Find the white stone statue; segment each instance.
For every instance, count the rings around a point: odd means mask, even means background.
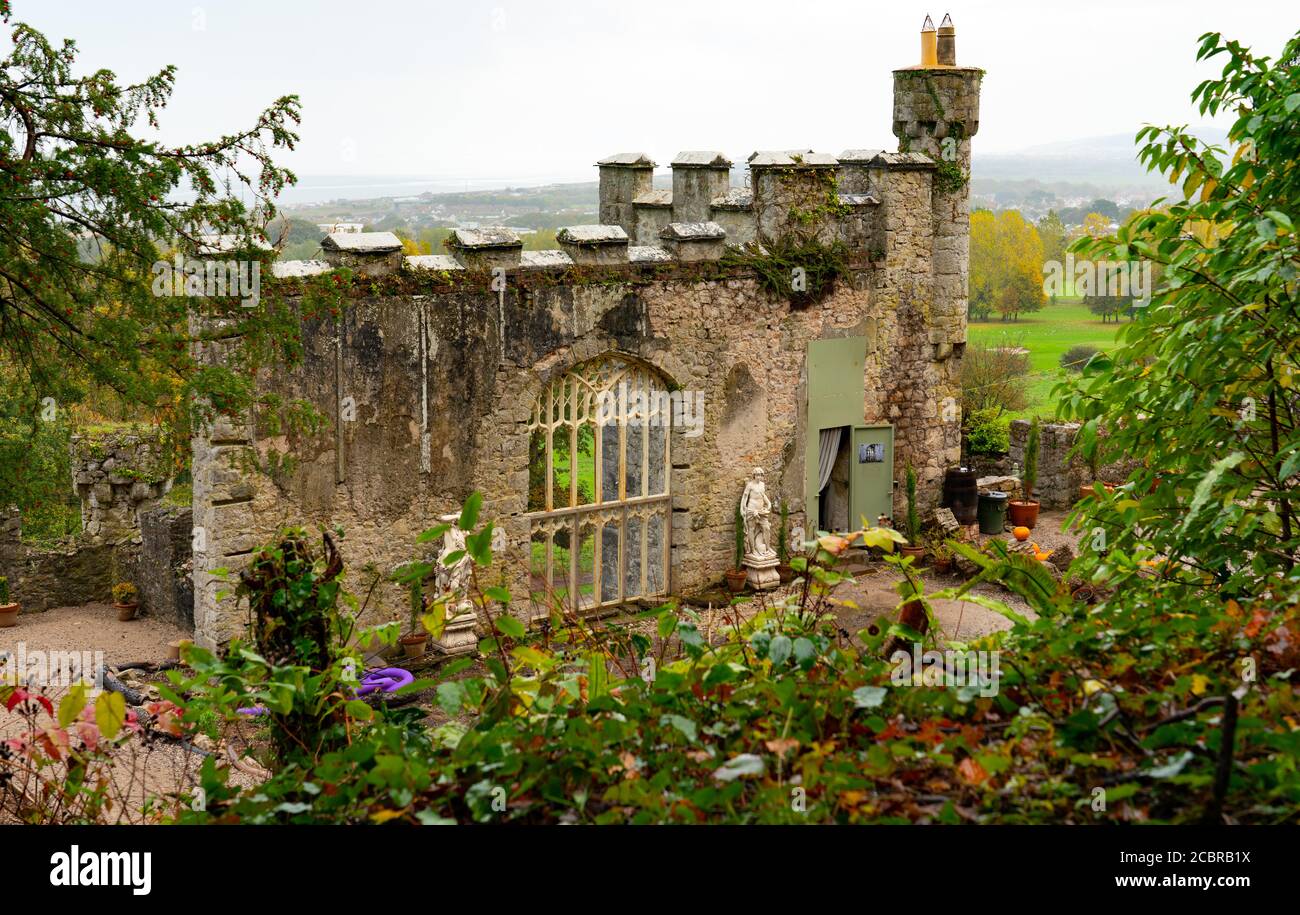
[[[742,495],[740,506],[744,526],[745,552],[742,563],[747,567],[750,584],[757,589],[767,589],[775,587],[779,582],[779,573],[775,570],[779,559],[771,544],[771,519],[772,503],[766,492],[763,469],[757,467],[752,470]]]
[[[472,560],[466,551],[466,536],[456,523],[459,519],[459,515],[445,515],[440,519],[451,524],[444,536],[442,548],[439,554],[439,562],[437,574],[437,582],[439,593],[448,593],[452,595],[450,606],[457,612],[466,609],[472,612],[472,605],[468,599],[468,591]],[[449,566],[444,563],[445,558],[457,551],[463,552],[462,556]]]
[[[770,545],[771,536],[769,516],[772,510],[772,504],[766,493],[763,468],[753,468],[750,479],[746,484],[741,500],[741,513],[745,528],[745,552],[747,556],[762,559],[776,555]]]
[[[473,605],[468,596],[472,559],[467,553],[450,565],[444,565],[443,560],[452,553],[466,550],[466,534],[458,526],[459,514],[447,514],[439,517],[439,521],[450,524],[444,535],[442,546],[439,552],[436,582],[439,594],[450,594],[442,638],[436,643],[438,648],[449,655],[473,651],[476,647],[478,639],[475,631],[477,620]]]

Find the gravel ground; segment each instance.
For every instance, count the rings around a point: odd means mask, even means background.
[[[854,633],[880,617],[893,617],[900,598],[895,587],[902,577],[893,567],[878,562],[855,574],[856,582],[837,589],[833,597],[842,603],[839,616],[845,628]],[[931,601],[935,617],[946,641],[969,641],[990,633],[1011,628],[1011,622],[1002,615],[970,601],[939,598]],[[1018,544],[1009,532],[997,537],[980,535],[980,544],[999,538],[1015,548],[1024,549],[1030,543],[1037,544],[1044,553],[1067,546],[1077,554],[1078,533],[1064,529],[1067,512],[1040,512],[1039,520],[1026,544]],[[1036,616],[1023,599],[995,585],[984,583],[972,588],[972,593],[1000,601],[1013,610],[1032,619]],[[959,574],[939,575],[930,568],[928,560],[919,564],[926,594],[960,585],[963,579]]]
[[[166,660],[169,642],[190,636],[174,624],[145,616],[129,622],[118,622],[117,612],[111,605],[94,603],[76,607],[61,607],[38,613],[19,613],[17,626],[0,630],[0,650],[16,651],[19,642],[25,643],[26,651],[49,650],[103,652],[105,664],[110,667],[140,661],[161,661]]]
[[[20,614],[17,626],[0,630],[0,651],[19,655],[19,643],[30,661],[32,652],[46,651],[103,653],[103,663],[110,668],[141,662],[160,662],[167,659],[169,643],[189,635],[171,622],[144,617],[128,622],[120,622],[112,605],[95,603],[77,607],[61,607],[38,613]],[[112,769],[110,794],[117,800],[107,817],[110,822],[137,823],[149,821],[142,811],[147,799],[154,798],[173,811],[177,795],[194,787],[203,757],[170,741],[159,740],[148,746],[134,739],[120,750]],[[14,737],[25,728],[25,722],[13,715],[0,715],[0,739]],[[66,685],[47,687],[46,694],[56,706],[66,693]],[[13,811],[0,811],[0,822],[13,821]],[[37,725],[44,726],[52,723],[43,712]],[[234,772],[231,780],[247,781],[243,773]]]

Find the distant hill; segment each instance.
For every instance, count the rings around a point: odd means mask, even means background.
[[[972,162],[972,178],[978,181],[982,179],[1023,181],[1032,180],[1052,185],[1067,184],[1092,185],[1112,192],[1141,190],[1161,193],[1169,188],[1161,176],[1146,171],[1136,158],[1138,148],[1131,133],[1080,138],[1036,145],[1011,153],[980,153],[976,142]],[[1212,127],[1193,128],[1193,133],[1204,141],[1223,145],[1226,141],[1226,131]]]

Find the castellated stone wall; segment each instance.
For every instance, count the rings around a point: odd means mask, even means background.
[[[264,378],[267,389],[312,403],[332,422],[315,436],[288,434],[264,417],[226,417],[194,441],[195,623],[199,641],[219,645],[239,632],[244,620],[211,570],[238,567],[283,525],[343,527],[342,547],[354,591],[418,555],[415,538],[477,489],[486,496],[482,515],[504,531],[504,550],[493,569],[519,595],[527,594],[530,419],[536,399],[551,381],[594,359],[614,354],[653,369],[670,387],[704,397],[703,434],[671,436],[671,591],[681,593],[711,585],[732,562],[734,509],[751,467],[764,467],[773,504],[788,503],[791,527],[804,527],[809,343],[833,337],[865,337],[861,421],[893,426],[895,478],[911,462],[920,476],[923,512],[937,502],[944,469],[960,460],[959,365],[965,341],[966,188],[937,180],[943,169],[929,153],[906,148],[894,153],[851,149],[837,158],[800,150],[754,154],[747,188],[725,187],[730,160],[715,152],[678,155],[671,196],[651,191],[651,160],[636,152],[601,160],[601,225],[571,227],[558,233],[559,251],[523,252],[519,238],[507,229],[457,230],[449,241],[450,254],[402,258],[398,241],[385,233],[326,239],[326,264],[277,264],[277,292],[294,298],[313,277],[343,265],[361,274],[340,317],[304,322],[306,358],[300,369]],[[847,247],[849,268],[823,300],[801,307],[767,288],[757,270],[723,258],[726,249],[751,240],[762,246],[792,235]],[[407,597],[385,582],[372,597],[365,622],[403,617]],[[264,464],[276,454],[293,456],[295,466],[274,478],[247,470],[254,457]],[[925,82],[896,79],[896,92],[930,94]],[[969,79],[939,86],[940,96],[968,90]],[[895,515],[903,509],[903,487],[897,486]]]

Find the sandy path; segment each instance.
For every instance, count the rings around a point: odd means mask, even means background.
[[[78,607],[62,607],[39,613],[20,614],[17,626],[0,630],[0,653],[10,651],[15,659],[25,654],[30,668],[32,652],[75,652],[93,659],[101,651],[104,665],[110,668],[137,662],[166,660],[170,642],[190,635],[170,622],[144,617],[128,622],[119,622],[115,608],[106,604],[91,604]],[[121,749],[113,767],[111,792],[119,801],[107,816],[109,821],[136,823],[145,821],[142,810],[147,798],[161,798],[188,790],[195,782],[202,757],[165,740],[146,745],[137,738]],[[0,738],[17,736],[27,726],[18,716],[0,711]],[[56,683],[48,686],[45,693],[56,706],[66,693],[68,684]],[[44,726],[53,723],[43,712],[37,724]],[[12,817],[12,811],[0,812],[0,822]]]

